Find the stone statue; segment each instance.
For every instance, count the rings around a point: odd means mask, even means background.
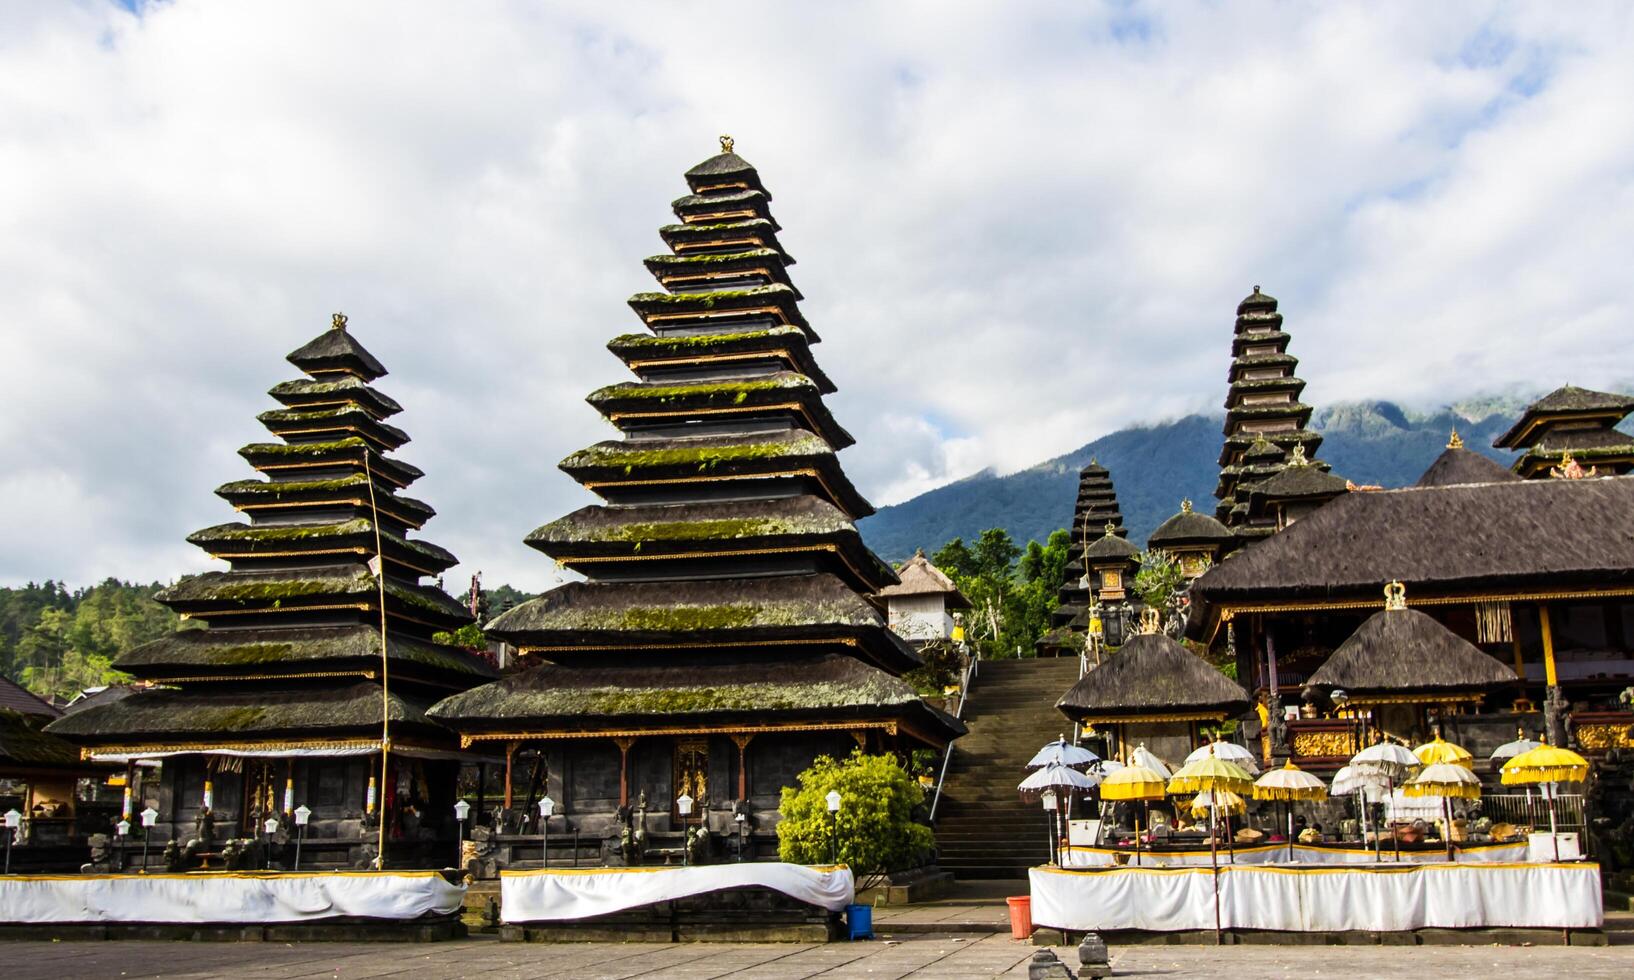
[[[707,859],[710,851],[710,833],[706,826],[699,825],[688,829],[685,844],[689,861],[694,865],[708,863]]]

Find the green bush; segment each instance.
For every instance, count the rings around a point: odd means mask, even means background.
[[[783,818],[778,826],[780,859],[799,864],[828,864],[833,857],[832,843],[837,836],[839,861],[849,866],[861,890],[891,872],[924,864],[934,847],[932,830],[914,819],[913,810],[923,802],[924,793],[912,776],[889,755],[865,755],[859,750],[841,762],[824,755],[798,777],[799,788],[783,788],[780,807]],[[842,801],[837,820],[831,821],[825,798],[831,790],[839,791]]]

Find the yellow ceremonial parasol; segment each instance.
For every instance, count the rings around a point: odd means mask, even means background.
[[[1292,821],[1292,801],[1323,800],[1328,796],[1327,786],[1319,778],[1299,768],[1290,760],[1283,768],[1268,772],[1255,781],[1252,795],[1259,800],[1281,801],[1286,804],[1288,855],[1292,861],[1294,837]]]
[[[1245,770],[1235,764],[1210,754],[1203,758],[1188,763],[1175,772],[1168,782],[1167,789],[1170,794],[1193,794],[1219,789],[1241,794],[1251,792],[1254,778]]]
[[[1166,795],[1164,778],[1158,772],[1141,765],[1127,765],[1105,776],[1099,786],[1102,802],[1141,802],[1143,816],[1147,814],[1150,800],[1163,800]],[[1137,823],[1135,829],[1135,864],[1139,864],[1141,826]]]
[[[1555,860],[1560,861],[1555,797],[1557,784],[1563,782],[1583,782],[1588,778],[1590,767],[1587,759],[1570,750],[1545,744],[1515,756],[1502,765],[1500,781],[1506,785],[1533,784],[1546,784],[1545,795],[1549,807],[1551,838],[1554,844]]]
[[[1246,813],[1247,805],[1245,800],[1236,793],[1222,790],[1200,793],[1188,804],[1189,812],[1194,816],[1204,816],[1212,809],[1218,809],[1231,814],[1242,815]]]
[[[1413,752],[1420,762],[1427,766],[1438,764],[1455,764],[1469,768],[1473,768],[1473,756],[1469,751],[1454,743],[1444,741],[1438,731],[1435,737],[1432,741],[1416,747]]]
[[[1426,765],[1420,773],[1402,787],[1402,795],[1413,797],[1439,796],[1443,799],[1444,827],[1443,838],[1446,845],[1448,860],[1453,860],[1451,798],[1478,799],[1481,795],[1481,785],[1478,777],[1466,765],[1449,762],[1439,762]]]

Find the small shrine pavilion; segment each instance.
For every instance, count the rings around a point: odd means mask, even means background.
[[[1237,544],[1238,538],[1230,529],[1214,518],[1193,510],[1192,501],[1182,500],[1180,511],[1162,523],[1148,538],[1148,549],[1161,552],[1177,563],[1188,582],[1200,576]]]
[[[1306,383],[1293,375],[1299,360],[1287,353],[1290,337],[1283,329],[1283,316],[1277,312],[1278,301],[1255,286],[1252,294],[1238,304],[1226,402],[1225,441],[1219,460],[1220,474],[1215,494],[1218,501],[1215,517],[1248,541],[1274,534],[1275,526],[1249,523],[1248,487],[1274,474],[1299,445],[1307,459],[1313,461],[1323,438],[1307,428],[1313,408],[1298,401]],[[1248,458],[1253,449],[1260,450],[1254,459]]]
[[[139,780],[138,761],[161,760],[157,824],[172,841],[200,840],[201,860],[231,839],[257,840],[268,817],[291,827],[290,811],[305,806],[311,813],[302,865],[354,866],[372,860],[380,839],[388,841],[387,864],[445,863],[452,843],[457,740],[425,713],[435,700],[496,676],[485,660],[431,638],[472,621],[465,607],[425,580],[456,564],[454,554],[413,536],[435,511],[403,493],[422,471],[389,455],[409,438],[387,421],[401,406],[371,385],[387,371],[348,331],[345,317],[336,313],[331,328],[287,357],[306,377],[279,383],[269,393],[283,406],[258,417],[276,441],[250,444],[239,452],[265,479],[238,480],[219,487],[216,493],[250,519],[201,529],[187,539],[230,568],[186,577],[155,598],[203,628],[182,630],[122,654],[114,666],[154,686],[73,711],[48,730],[81,746],[87,758],[125,763]]]
[[[1243,715],[1252,705],[1247,691],[1216,668],[1158,630],[1157,611],[1147,609],[1139,632],[1080,678],[1056,703],[1059,710],[1076,723],[1094,726],[1108,736],[1108,750],[1123,760],[1140,743],[1165,760],[1181,761],[1202,741],[1200,727],[1206,723],[1218,723]]]
[[[1615,428],[1634,408],[1634,396],[1594,391],[1567,385],[1554,391],[1528,406],[1518,421],[1494,442],[1494,447],[1521,451],[1513,470],[1523,478],[1534,479],[1549,477],[1552,472],[1573,462],[1600,475],[1622,475],[1634,470],[1634,437]]]
[[[883,589],[878,595],[886,602],[888,623],[893,632],[915,645],[946,639],[953,635],[955,611],[971,609],[971,604],[949,577],[926,559],[922,551],[918,552],[896,570],[900,581]]]
[[[561,829],[615,840],[605,859],[639,864],[643,839],[680,841],[706,860],[723,834],[739,856],[769,856],[781,793],[817,757],[941,747],[964,731],[962,724],[927,704],[900,675],[921,663],[915,649],[888,628],[878,595],[899,577],[865,546],[853,523],[873,510],[846,478],[835,453],[853,442],[822,401],[835,388],[811,356],[817,335],[800,310],[767,191],[757,171],[722,138],[722,152],[685,172],[690,192],[672,203],[676,221],[659,230],[670,251],[645,261],[663,291],[639,293],[628,302],[649,332],[616,337],[608,346],[638,378],[594,391],[588,400],[623,436],[567,456],[560,468],[603,500],[529,533],[527,543],[583,577],[495,618],[488,631],[518,649],[525,670],[441,702],[431,714],[461,731],[464,744],[498,750],[536,776],[523,788],[507,782],[507,805],[530,810],[537,793],[553,798]]]

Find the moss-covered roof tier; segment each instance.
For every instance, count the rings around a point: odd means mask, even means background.
[[[346,330],[343,318],[337,320],[335,328],[326,331],[288,355],[287,360],[314,378],[327,380],[348,375],[368,383],[387,374],[383,365]]]
[[[744,288],[741,284],[768,285],[779,283],[795,288],[796,300],[802,298],[788,276],[781,253],[771,248],[748,248],[739,251],[686,255],[661,254],[649,257],[645,262],[649,272],[667,289],[673,292],[701,289]]]
[[[32,719],[19,712],[0,707],[0,778],[11,776],[21,771],[43,770],[54,771],[77,768],[80,763],[80,753],[75,745],[41,730],[43,719]]]
[[[747,188],[684,196],[672,202],[671,207],[676,217],[686,224],[717,224],[722,222],[761,219],[771,221],[775,230],[777,226],[769,207],[770,196],[760,189]]]
[[[781,245],[776,235],[777,229],[773,222],[765,219],[702,224],[675,224],[662,226],[659,230],[662,241],[678,255],[713,254],[737,251],[749,248],[765,248],[777,251],[783,258],[784,266],[794,265],[795,261]]]
[[[678,371],[723,370],[769,366],[771,370],[796,373],[811,380],[822,394],[832,393],[836,388],[813,359],[805,332],[795,326],[732,330],[718,332],[664,335],[628,334],[616,338],[608,344],[609,349],[644,380],[662,383],[661,375],[670,375]]]
[[[393,451],[409,441],[409,436],[402,430],[380,421],[360,406],[349,405],[337,407],[307,407],[272,410],[261,413],[257,418],[274,435],[314,441],[331,441],[355,436],[364,439],[377,454]]]
[[[731,727],[859,722],[896,723],[903,734],[926,745],[940,745],[965,732],[961,723],[924,702],[905,681],[846,656],[830,654],[805,658],[704,664],[631,663],[599,667],[570,667],[549,663],[441,701],[430,715],[467,733],[489,730],[542,732],[621,729],[682,724],[706,731],[710,726]]]
[[[910,646],[887,629],[879,610],[839,577],[825,573],[737,579],[703,579],[681,582],[621,582],[571,583],[509,610],[489,623],[490,634],[550,660],[598,665],[619,659],[621,651],[631,647],[664,651],[668,659],[694,659],[736,650],[767,658],[799,657],[826,650],[856,655],[894,674],[917,667],[921,662]]]
[[[332,479],[264,481],[251,479],[231,482],[218,487],[215,492],[238,509],[249,512],[286,510],[294,505],[312,505],[327,510],[352,507],[360,517],[369,515],[371,506],[378,507],[383,516],[413,528],[419,528],[436,513],[429,505],[417,499],[396,495],[393,488],[376,479],[372,506],[369,480],[362,472]]]
[[[140,678],[165,679],[187,676],[241,676],[247,673],[308,673],[320,670],[377,670],[380,664],[380,635],[376,625],[362,625],[243,630],[229,629],[182,630],[127,651],[118,658],[115,667]],[[409,677],[430,681],[452,675],[480,680],[496,676],[492,666],[467,651],[397,632],[389,635],[389,661],[394,680]]]
[[[592,393],[586,400],[619,428],[629,433],[660,427],[671,427],[691,421],[717,428],[766,419],[792,419],[824,438],[836,450],[848,447],[856,441],[834,419],[823,402],[820,387],[806,375],[787,371],[722,379],[628,382],[607,386]]]
[[[303,473],[343,470],[362,474],[366,467],[376,475],[400,487],[406,487],[423,475],[423,471],[409,464],[377,454],[364,439],[354,436],[313,443],[254,443],[241,448],[238,453],[259,471],[281,477],[304,478]]]
[[[659,505],[589,506],[533,531],[525,542],[564,564],[582,571],[594,565],[611,571],[636,572],[655,562],[681,562],[700,567],[734,563],[746,553],[766,556],[762,561],[777,561],[784,555],[794,568],[818,562],[865,593],[873,593],[896,581],[896,576],[864,544],[849,516],[832,504],[815,496],[796,496],[764,501],[727,500]]]
[[[185,577],[156,595],[157,599],[177,611],[196,618],[229,624],[255,612],[275,620],[299,616],[305,609],[346,607],[378,615],[379,583],[366,567],[359,565],[261,571],[208,572]],[[454,629],[469,621],[469,613],[463,606],[437,588],[388,578],[385,588],[388,610],[406,618],[424,622],[440,629]]]
[[[328,554],[375,554],[375,532],[373,522],[365,517],[337,523],[255,524],[228,523],[200,530],[187,537],[188,541],[209,551],[213,556],[232,559]],[[382,528],[380,538],[387,561],[423,574],[434,575],[458,563],[458,559],[445,549],[428,542],[406,539]]]
[[[356,404],[379,419],[383,419],[402,412],[401,405],[360,379],[353,377],[340,377],[326,380],[299,379],[282,382],[270,388],[268,394],[283,404],[292,408],[332,408]]]

